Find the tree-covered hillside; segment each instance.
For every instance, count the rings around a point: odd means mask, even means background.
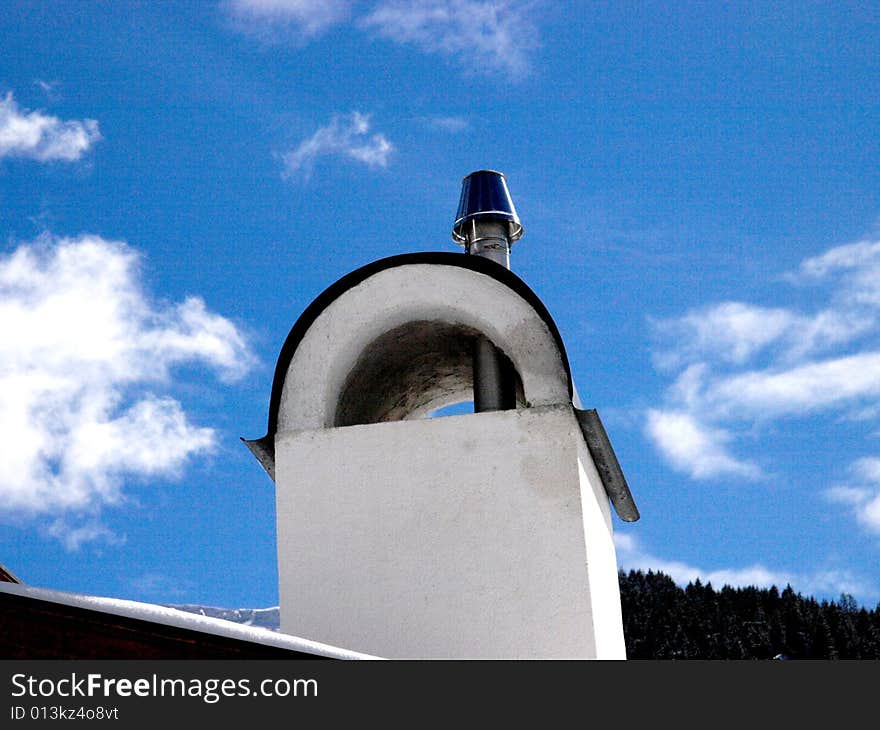
[[[719,591],[698,581],[681,589],[668,575],[653,572],[621,571],[619,576],[627,656],[631,659],[807,659],[880,659],[880,611],[860,608],[851,596],[843,595],[836,601],[817,601],[794,592],[790,586],[781,591],[774,587],[768,589],[723,587]]]

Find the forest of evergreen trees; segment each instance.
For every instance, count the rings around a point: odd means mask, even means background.
[[[775,586],[768,589],[723,587],[719,591],[698,581],[681,589],[669,576],[659,572],[621,571],[619,575],[625,639],[628,659],[880,659],[880,610],[860,608],[851,596],[844,594],[836,601],[817,601],[794,592],[790,585],[780,592]]]

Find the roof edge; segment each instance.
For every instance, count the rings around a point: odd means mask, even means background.
[[[18,584],[22,584],[22,581],[14,574],[10,571],[2,564],[0,564],[0,582],[4,582]]]

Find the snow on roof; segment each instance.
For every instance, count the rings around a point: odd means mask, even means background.
[[[71,593],[12,583],[0,582],[0,593],[7,593],[89,610],[176,627],[181,629],[197,631],[223,637],[338,659],[379,659],[377,657],[332,646],[263,628],[238,624],[225,620],[182,611],[164,606],[127,600]]]

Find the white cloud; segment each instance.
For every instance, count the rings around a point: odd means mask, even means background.
[[[267,41],[276,41],[282,38],[298,37],[309,38],[319,35],[331,27],[347,20],[350,13],[352,4],[351,0],[227,0],[222,4],[238,29]]]
[[[175,305],[153,303],[141,286],[138,254],[125,244],[87,235],[75,238],[43,238],[0,258],[0,440],[4,445],[4,457],[0,462],[0,497],[7,517],[55,518],[48,532],[74,548],[85,541],[111,536],[97,518],[104,507],[125,502],[124,484],[127,477],[175,476],[192,455],[211,449],[216,439],[213,429],[193,425],[181,405],[168,392],[169,376],[175,365],[206,365],[228,380],[242,376],[254,362],[243,335],[231,321],[209,311],[202,300],[193,296]]]
[[[345,116],[335,115],[328,124],[319,128],[312,136],[302,141],[294,150],[282,155],[285,177],[300,175],[306,178],[310,176],[316,162],[319,158],[327,156],[339,156],[351,159],[371,167],[386,167],[390,156],[394,149],[392,145],[384,135],[377,133],[370,135],[370,116],[355,111]]]
[[[880,458],[874,457],[865,457],[857,460],[850,465],[850,484],[836,486],[826,490],[825,495],[830,502],[841,504],[849,507],[857,522],[869,532],[875,534],[880,534]]]
[[[354,26],[386,41],[414,46],[426,53],[440,55],[452,60],[469,72],[490,75],[494,78],[518,78],[528,72],[531,51],[538,45],[538,30],[533,18],[536,2],[532,0],[385,0],[369,5],[367,12],[354,20]],[[325,33],[329,28],[348,22],[358,4],[350,0],[224,0],[220,5],[237,30],[265,42],[273,43],[285,40],[304,42]]]
[[[75,525],[62,518],[58,518],[51,522],[46,531],[48,535],[59,540],[69,552],[78,551],[84,544],[100,541],[110,545],[119,545],[124,544],[125,540],[101,523],[94,519],[82,524]]]
[[[710,428],[696,421],[691,414],[681,411],[665,411],[650,409],[647,414],[646,431],[662,454],[674,468],[689,474],[696,479],[714,477],[720,475],[737,475],[753,479],[761,472],[756,465],[736,459],[728,453],[724,444],[730,440],[730,435],[722,430]]]
[[[741,363],[780,337],[792,324],[794,317],[787,310],[756,307],[740,302],[725,302],[689,312],[681,318],[656,322],[655,329],[665,341],[680,343],[676,348],[661,352],[658,357],[659,363],[665,367],[677,367],[683,363],[708,355],[713,355],[727,362]]]
[[[835,296],[837,305],[852,308],[867,308],[873,311],[880,306],[880,241],[864,240],[853,243],[834,247],[817,256],[806,259],[795,272],[789,273],[785,278],[792,283],[801,284],[832,282],[836,288]]]
[[[807,414],[864,398],[880,396],[880,352],[871,351],[843,357],[807,363],[785,370],[759,370],[719,377],[707,387],[704,397],[708,406],[724,416],[764,418]]]
[[[56,117],[47,115],[39,111],[21,110],[10,91],[0,102],[0,157],[19,157],[32,159],[43,162],[60,160],[69,162],[79,160],[101,137],[97,121],[90,119],[63,121]]]
[[[729,301],[694,310],[679,318],[653,322],[655,332],[663,344],[655,356],[655,363],[664,370],[677,368],[688,363],[708,358],[740,366],[774,345],[781,360],[792,360],[846,342],[871,329],[876,323],[876,318],[852,311],[823,310],[812,316],[802,315],[786,308],[768,308],[735,301]]]
[[[845,270],[860,269],[867,264],[874,265],[880,262],[880,241],[863,240],[853,243],[834,247],[817,256],[806,259],[800,264],[797,274],[804,278],[821,279],[836,271]],[[797,280],[798,276],[790,273],[789,277]]]
[[[653,323],[659,342],[653,357],[659,370],[679,372],[666,389],[663,407],[646,411],[646,433],[673,467],[698,479],[725,474],[746,474],[742,467],[749,465],[735,455],[737,433],[756,430],[773,421],[832,412],[842,418],[876,421],[880,399],[880,242],[865,241],[832,248],[801,263],[797,270],[783,278],[793,285],[814,287],[825,299],[824,305],[811,312],[730,301],[699,307],[678,318]]]
[[[877,591],[847,570],[821,570],[810,573],[796,573],[773,570],[761,564],[756,564],[742,568],[726,568],[709,570],[682,562],[663,559],[643,549],[639,541],[630,533],[615,533],[615,545],[620,569],[662,572],[668,575],[678,584],[684,586],[699,579],[702,583],[711,583],[716,589],[727,585],[734,587],[750,587],[767,588],[773,586],[782,589],[789,585],[796,591],[809,595],[826,595],[835,596],[845,593],[867,600],[876,599]]]
[[[826,490],[826,496],[829,501],[850,506],[858,506],[868,501],[872,496],[871,490],[849,486],[840,485]]]
[[[856,460],[851,467],[855,475],[861,479],[870,481],[875,483],[880,484],[880,458],[874,457],[867,457]]]
[[[437,53],[452,59],[468,70],[481,73],[503,72],[520,75],[528,71],[529,61],[528,54],[535,45],[537,32],[531,17],[531,10],[534,4],[512,0],[384,0],[361,20],[362,26],[393,42],[412,44],[429,53]]]

